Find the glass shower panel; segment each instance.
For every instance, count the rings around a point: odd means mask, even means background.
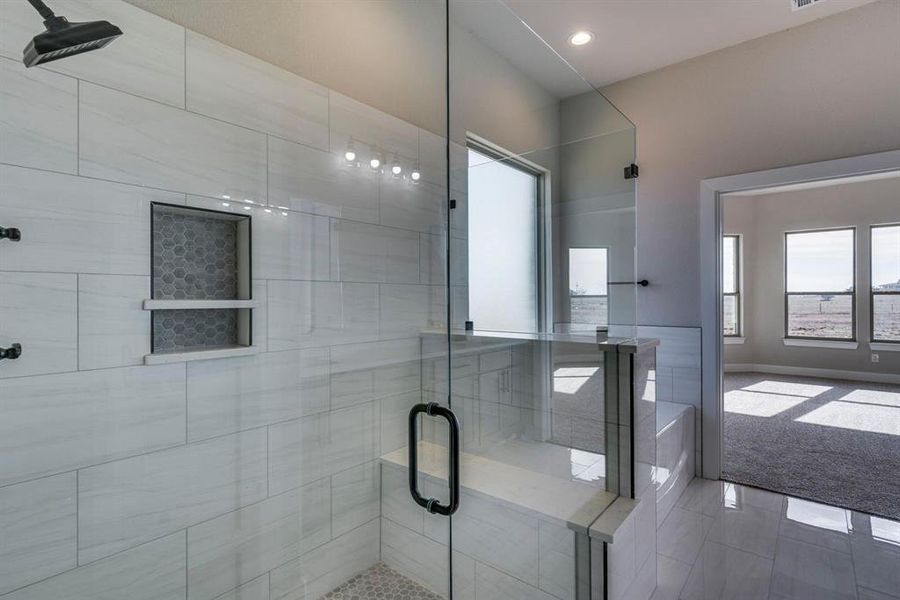
[[[0,10],[0,227],[19,235],[0,237],[0,348],[22,347],[0,360],[0,593],[3,600],[285,600],[369,596],[386,589],[413,597],[449,596],[449,519],[428,516],[411,500],[406,469],[409,409],[422,402],[423,336],[447,331],[447,175],[446,4],[442,1],[243,2],[126,0],[46,0],[72,22],[108,20],[124,33],[105,47],[26,69],[21,51],[45,27],[28,0],[2,0]],[[420,488],[446,500],[447,487],[421,476]],[[444,418],[417,416],[426,425],[448,429]]]
[[[621,494],[631,494],[630,466],[622,473],[620,444],[629,444],[619,428],[619,375],[623,358],[620,343],[635,336],[635,253],[634,180],[624,173],[634,161],[634,126],[503,3],[450,1],[450,208],[449,273],[451,328],[449,340],[431,339],[423,384],[437,402],[448,402],[460,420],[460,504],[452,519],[454,597],[530,597],[589,598],[591,594],[590,544],[586,535],[593,521]],[[425,430],[424,451],[440,458],[448,442],[445,426]],[[532,178],[535,194],[518,193],[509,173],[527,173]],[[501,269],[512,244],[518,269]]]

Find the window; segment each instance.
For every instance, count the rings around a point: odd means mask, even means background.
[[[569,248],[569,267],[568,271],[569,281],[570,323],[608,326],[608,248]]]
[[[738,235],[724,235],[723,240],[723,332],[725,336],[735,337],[740,336],[742,331],[741,305],[740,240]]]
[[[871,258],[872,294],[871,299],[872,323],[871,340],[877,342],[900,342],[900,225],[871,226]]]
[[[468,170],[468,235],[469,317],[478,329],[503,331],[538,332],[540,307],[539,252],[540,213],[539,208],[539,175],[516,162],[479,149],[470,148]]]
[[[851,228],[785,233],[785,337],[855,341],[855,230]]]

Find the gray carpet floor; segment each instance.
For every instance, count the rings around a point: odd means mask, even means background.
[[[895,385],[752,373],[727,373],[725,379],[724,457],[723,479],[897,520],[900,516],[900,385]]]

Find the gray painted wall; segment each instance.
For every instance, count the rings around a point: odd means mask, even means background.
[[[637,125],[637,158],[642,172],[637,184],[638,262],[640,274],[653,284],[639,294],[638,308],[641,324],[700,326],[700,289],[699,188],[702,179],[871,153],[900,148],[900,0],[884,0],[850,11],[697,58],[609,86],[601,90]]]
[[[835,185],[826,187],[750,196],[726,195],[724,203],[724,226],[726,234],[740,234],[743,238],[744,344],[725,346],[725,364],[756,364],[895,374],[900,373],[900,352],[879,351],[880,362],[875,364],[870,361],[870,308],[869,225],[900,222],[900,177]],[[857,350],[796,347],[783,345],[784,233],[789,231],[854,225],[857,230],[857,338],[860,344]]]

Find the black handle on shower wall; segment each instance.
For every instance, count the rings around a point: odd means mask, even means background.
[[[0,239],[8,239],[12,241],[16,242],[21,240],[21,233],[19,229],[15,228],[8,228],[0,227]]]
[[[607,285],[639,285],[643,287],[647,287],[649,285],[649,281],[646,279],[641,279],[643,280],[635,281],[609,282]]]
[[[451,410],[436,403],[437,402],[416,404],[410,411],[408,428],[409,438],[408,450],[409,486],[410,492],[415,502],[430,512],[447,516],[454,514],[458,508],[460,497],[459,472],[459,423],[455,415]],[[417,482],[418,416],[421,412],[433,416],[440,416],[446,419],[450,427],[449,446],[449,478],[450,500],[448,505],[442,505],[434,498],[425,498],[420,495]]]
[[[22,350],[21,344],[17,343],[13,343],[9,348],[0,348],[0,360],[4,359],[13,360],[18,358],[21,356]]]

